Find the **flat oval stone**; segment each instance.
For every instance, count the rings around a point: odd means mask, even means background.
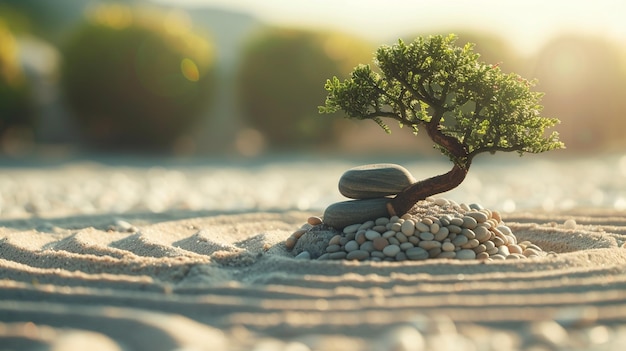
[[[339,181],[339,190],[341,194],[349,198],[356,199],[365,199],[378,198],[397,194],[416,181],[409,171],[403,167],[395,164],[371,164],[353,168],[345,172],[341,177]]]
[[[382,217],[389,216],[389,214],[386,206],[390,199],[388,198],[379,198],[375,199],[353,200],[335,203],[327,207],[323,216],[323,223],[337,229],[342,229],[350,225],[357,223],[363,223],[370,220]]]

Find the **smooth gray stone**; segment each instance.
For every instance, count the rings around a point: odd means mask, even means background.
[[[409,171],[400,165],[392,164],[371,164],[353,168],[345,172],[341,177],[339,181],[339,190],[341,194],[349,198],[356,199],[365,199],[378,198],[397,194],[416,181]]]
[[[388,198],[378,198],[374,199],[352,200],[335,203],[327,207],[323,216],[323,223],[339,230],[343,230],[346,226],[359,223],[363,223],[370,220],[375,220],[381,217],[390,217],[386,205],[392,199]]]

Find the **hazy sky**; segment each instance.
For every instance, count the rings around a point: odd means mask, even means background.
[[[308,27],[322,25],[341,30],[380,42],[387,42],[402,35],[430,29],[471,28],[496,31],[513,39],[513,45],[523,53],[530,53],[553,35],[563,32],[598,34],[626,43],[626,0],[533,0],[515,1],[493,0],[440,0],[436,1],[384,0],[154,0],[169,3],[203,4],[242,11],[254,15],[260,19],[270,23],[304,26]]]

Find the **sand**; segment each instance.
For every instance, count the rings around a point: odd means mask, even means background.
[[[576,208],[568,211],[516,211],[503,214],[503,220],[520,240],[530,240],[552,254],[542,258],[488,262],[448,260],[389,262],[367,262],[296,260],[284,245],[285,239],[322,210],[258,209],[204,211],[175,209],[162,212],[79,213],[66,207],[65,213],[26,215],[16,212],[4,215],[0,221],[0,350],[423,350],[553,350],[622,350],[626,345],[626,216],[622,210]],[[563,224],[572,218],[577,224],[573,227]],[[76,172],[63,168],[59,174]]]

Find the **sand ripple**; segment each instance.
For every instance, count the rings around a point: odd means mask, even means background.
[[[587,217],[572,215],[509,214],[504,220],[521,240],[528,240],[553,253],[541,259],[490,262],[445,260],[395,262],[295,261],[282,242],[308,218],[310,212],[253,213],[158,221],[158,215],[132,221],[137,232],[111,231],[115,218],[57,220],[50,230],[25,229],[29,223],[0,228],[0,345],[23,349],[103,350],[288,350],[298,344],[301,349],[374,350],[396,347],[406,340],[413,340],[413,349],[448,349],[442,339],[456,341],[449,349],[525,349],[537,344],[556,349],[588,349],[624,346],[626,341],[626,220],[617,213]],[[576,219],[575,230],[562,226],[565,219]],[[599,327],[610,339],[598,339]],[[493,339],[507,341],[506,348]]]

